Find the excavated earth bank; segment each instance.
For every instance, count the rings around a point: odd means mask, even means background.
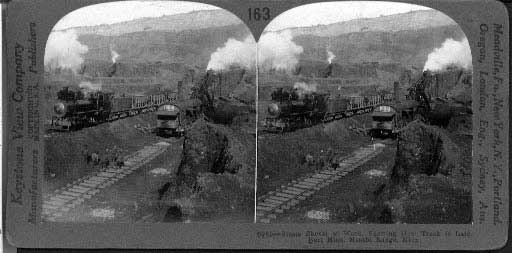
[[[98,154],[100,160],[105,161],[109,156],[116,155],[123,156],[129,154],[138,150],[145,145],[153,144],[160,139],[150,132],[156,123],[155,117],[153,113],[149,113],[102,124],[97,126],[86,128],[77,131],[65,132],[54,132],[45,134],[45,147],[44,192],[51,191],[63,186],[81,177],[89,174],[102,168],[102,164],[96,164],[92,162],[87,163],[87,155],[94,153]]]
[[[395,162],[388,183],[378,198],[381,204],[380,218],[387,216],[389,222],[402,223],[470,223],[472,218],[471,187],[471,137],[453,133],[441,128],[424,124],[420,122],[412,122],[398,137]]]
[[[194,221],[209,220],[220,220],[224,219],[251,222],[253,218],[254,194],[254,170],[255,160],[254,137],[241,130],[209,122],[204,119],[200,119],[193,123],[184,138],[182,159],[176,174],[171,179],[162,189],[162,206],[165,213],[163,221],[181,221],[189,219]]]

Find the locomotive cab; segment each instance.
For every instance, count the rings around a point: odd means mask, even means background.
[[[162,136],[167,135],[176,136],[180,136],[184,133],[184,129],[181,123],[180,111],[181,111],[179,107],[173,104],[165,104],[160,107],[156,113],[157,119],[157,135]]]

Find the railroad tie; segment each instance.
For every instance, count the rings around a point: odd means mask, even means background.
[[[51,194],[44,195],[43,202],[42,218],[49,221],[59,221],[65,219],[64,215],[74,208],[80,205],[100,192],[100,190],[109,186],[128,175],[146,163],[152,160],[161,154],[165,152],[170,144],[165,144],[162,142],[151,146],[147,146],[140,150],[125,157],[124,166],[120,167],[111,166],[103,171],[96,172],[91,175],[85,176],[65,185],[64,187],[56,190]]]
[[[337,164],[337,168],[331,168],[327,167],[323,170],[312,175],[294,180],[287,184],[279,187],[274,191],[270,191],[257,199],[256,218],[258,222],[265,223],[270,223],[274,220],[281,214],[294,207],[303,201],[310,197],[321,189],[329,185],[350,173],[352,171],[377,155],[383,150],[384,145],[382,144],[377,147],[371,145],[367,147],[363,147],[357,150]]]

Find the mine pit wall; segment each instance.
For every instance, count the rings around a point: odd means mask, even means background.
[[[95,84],[100,84],[103,90],[111,91],[117,94],[125,94],[140,95],[145,94],[148,89],[160,90],[164,89],[176,91],[179,82],[183,83],[183,93],[187,98],[190,93],[190,89],[198,77],[197,76],[204,71],[198,69],[186,66],[180,63],[164,62],[139,63],[135,62],[115,62],[86,59],[81,69],[76,73],[66,70],[57,69],[51,70],[45,73],[45,83],[49,86],[61,87],[64,86],[78,86],[80,82],[86,81]]]
[[[378,71],[383,71],[393,73],[399,73],[405,70],[399,63],[361,62],[363,63],[346,64],[334,63],[330,64],[327,62],[316,61],[300,60],[293,74],[305,77],[318,78],[360,78],[364,77],[369,78],[378,78]]]
[[[173,74],[178,73],[187,73],[191,69],[181,64],[169,62],[153,62],[149,63],[143,62],[144,63],[132,62],[123,62],[123,61],[114,63],[110,61],[95,61],[87,59],[84,63],[84,66],[80,72],[80,74],[93,77],[128,77],[132,78],[137,77],[156,77],[165,76],[171,73]]]

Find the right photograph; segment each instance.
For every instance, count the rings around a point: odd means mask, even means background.
[[[257,188],[256,221],[260,223],[318,223],[393,224],[397,223],[418,224],[466,224],[472,222],[472,84],[472,58],[469,43],[461,27],[453,20],[442,12],[422,6],[402,3],[353,1],[355,2],[329,2],[304,5],[287,11],[276,17],[267,27],[258,42]]]

